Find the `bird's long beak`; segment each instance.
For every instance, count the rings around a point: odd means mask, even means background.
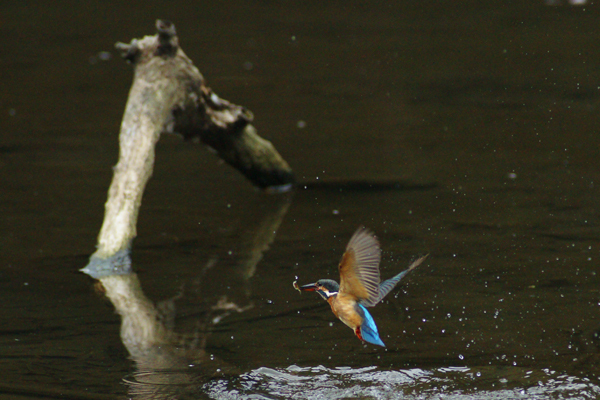
[[[299,287],[300,290],[303,291],[316,291],[318,287],[316,283],[313,283],[305,285]]]

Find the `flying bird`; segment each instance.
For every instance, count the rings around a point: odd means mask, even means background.
[[[373,307],[385,297],[398,283],[406,274],[421,264],[426,259],[427,255],[420,258],[411,263],[408,268],[395,276],[381,283],[379,267],[381,256],[381,251],[378,241],[372,232],[362,226],[352,236],[343,255],[339,265],[340,283],[330,279],[321,279],[314,283],[300,286],[294,281],[294,287],[300,291],[315,291],[329,303],[335,316],[352,329],[360,340],[373,344],[385,347],[385,345],[379,336],[376,324],[366,307]]]

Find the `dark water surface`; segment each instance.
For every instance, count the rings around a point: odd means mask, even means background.
[[[2,87],[0,98],[0,301],[0,392],[2,399],[82,398],[173,398],[274,399],[600,398],[599,366],[600,296],[599,260],[600,104],[600,14],[595,5],[550,7],[541,1],[299,2],[145,2],[144,6],[99,2],[30,2],[0,4]],[[144,355],[128,353],[119,315],[87,276],[78,271],[93,253],[117,151],[119,126],[132,76],[131,68],[117,57],[112,44],[152,34],[156,17],[174,21],[183,47],[219,96],[252,109],[259,133],[273,142],[303,183],[294,193],[274,197],[259,192],[202,146],[182,142],[178,137],[163,137],[158,145],[155,171],[144,196],[132,258],[143,294],[159,312],[169,345],[151,346]],[[353,230],[362,223],[376,232],[383,246],[382,274],[385,279],[403,269],[415,255],[431,254],[373,313],[387,349],[363,346],[316,295],[296,293],[290,284],[337,276],[337,262]]]

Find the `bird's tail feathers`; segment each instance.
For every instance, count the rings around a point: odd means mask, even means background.
[[[412,262],[406,270],[407,272],[412,270],[419,266],[429,255],[428,253],[427,255],[423,256]]]
[[[412,270],[419,266],[428,256],[428,254],[414,261],[410,264],[408,268],[395,276],[381,283],[379,287],[379,293],[377,297],[369,300],[363,300],[361,303],[368,307],[372,307],[380,301],[397,285],[402,278]]]

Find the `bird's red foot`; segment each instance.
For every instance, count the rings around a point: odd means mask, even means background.
[[[365,341],[362,336],[361,331],[361,330],[360,326],[356,328],[355,331],[356,336],[362,341],[365,342]]]

